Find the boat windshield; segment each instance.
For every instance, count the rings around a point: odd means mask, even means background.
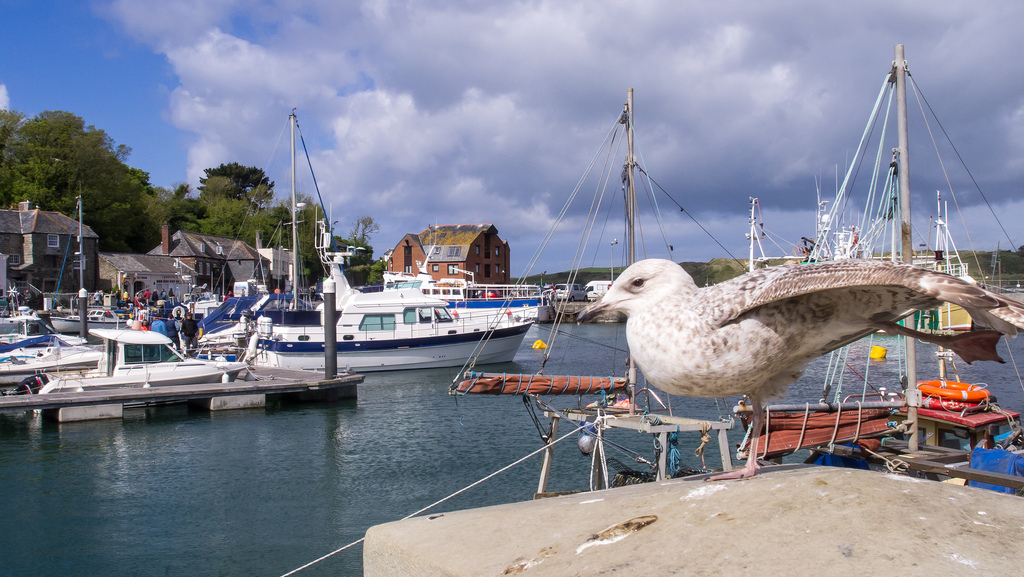
[[[124,344],[124,363],[151,363],[174,362],[180,362],[182,358],[172,349],[164,344]]]

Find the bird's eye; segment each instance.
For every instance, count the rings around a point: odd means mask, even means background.
[[[633,287],[639,288],[643,286],[645,282],[645,279],[641,278],[636,278],[631,283]]]

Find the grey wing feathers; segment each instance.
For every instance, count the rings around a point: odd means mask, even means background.
[[[976,321],[1008,335],[1016,335],[1016,327],[1024,328],[1024,305],[1001,297],[965,281],[945,274],[906,264],[881,261],[848,259],[805,265],[787,265],[758,270],[717,285],[708,290],[722,291],[733,296],[732,306],[720,311],[725,317],[720,321],[727,322],[750,310],[772,302],[826,290],[877,286],[901,287],[940,301],[956,304],[967,310]]]

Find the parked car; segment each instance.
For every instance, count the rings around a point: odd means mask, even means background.
[[[585,301],[587,297],[586,293],[579,284],[557,284],[555,287],[554,298],[558,301],[567,301],[571,302],[580,301]]]
[[[587,283],[584,289],[588,300],[592,301],[597,300],[605,294],[610,288],[612,284],[612,281],[595,280]]]

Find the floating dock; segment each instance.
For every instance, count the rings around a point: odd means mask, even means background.
[[[121,418],[125,407],[173,403],[186,403],[212,411],[265,407],[268,400],[311,402],[317,401],[328,402],[357,398],[357,385],[365,378],[358,374],[344,374],[328,380],[322,372],[261,368],[249,371],[251,380],[240,380],[224,383],[129,388],[33,395],[0,396],[0,412],[40,410],[45,418],[59,422]]]

